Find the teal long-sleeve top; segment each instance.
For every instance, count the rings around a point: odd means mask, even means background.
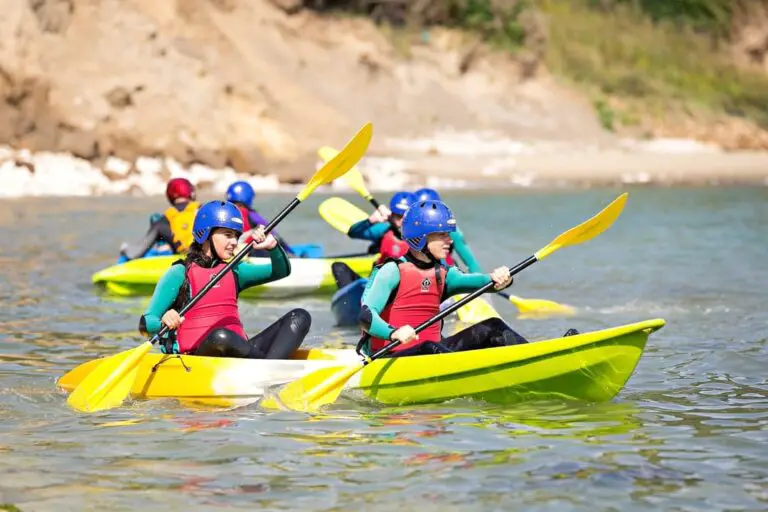
[[[161,317],[173,306],[185,279],[185,269],[184,265],[179,264],[171,266],[162,277],[156,286],[152,297],[141,319],[140,330],[144,335],[157,333],[162,329]],[[288,276],[291,271],[290,261],[284,249],[279,245],[269,251],[270,263],[266,264],[254,264],[247,262],[240,262],[233,269],[238,293],[248,288],[281,279]]]
[[[372,224],[369,220],[365,219],[351,226],[348,232],[349,238],[360,239],[370,241],[375,244],[379,243],[384,236],[391,228],[390,224],[387,222]],[[461,230],[457,229],[456,231],[450,233],[453,243],[453,248],[456,254],[466,266],[470,273],[478,273],[483,272],[480,264],[469,247]]]
[[[392,293],[400,283],[400,274],[396,262],[389,262],[373,272],[362,297],[363,312],[368,311],[370,315],[370,325],[365,321],[362,325],[368,333],[375,338],[388,339],[395,330],[393,326],[389,325],[380,315],[387,305]],[[470,293],[488,284],[491,280],[489,274],[475,273],[465,273],[455,267],[450,267],[447,271],[445,283],[445,297],[457,294]]]

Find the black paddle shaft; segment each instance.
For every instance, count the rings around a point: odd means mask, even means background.
[[[487,292],[496,285],[493,281],[487,284],[446,308],[430,319],[415,328],[415,332],[418,333],[456,311],[472,300]],[[539,260],[535,256],[531,256],[512,268],[509,273],[510,278],[534,263]],[[394,348],[402,342],[396,340],[390,343],[371,356],[366,362],[369,362],[388,353]]]
[[[181,310],[178,314],[181,316],[190,309],[214,286],[222,279],[224,275],[242,260],[250,251],[252,243],[248,243],[240,252],[235,255],[233,259],[204,286]],[[269,234],[289,213],[299,205],[301,201],[296,197],[265,227],[265,234]],[[152,339],[151,342],[156,343],[163,336],[169,332],[168,326],[164,326]]]

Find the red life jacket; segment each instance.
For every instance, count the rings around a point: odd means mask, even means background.
[[[236,206],[238,209],[240,211],[243,223],[243,232],[249,231],[252,227],[250,221],[249,214],[250,212],[248,208],[242,205],[238,204]]]
[[[442,265],[437,265],[433,268],[421,269],[411,262],[407,261],[401,261],[397,264],[400,275],[400,282],[394,297],[381,313],[381,318],[395,328],[410,325],[415,328],[438,313],[445,288],[446,268]],[[436,342],[441,340],[442,322],[437,322],[419,333],[419,339],[408,343],[399,345],[392,350],[396,352],[430,341]],[[390,341],[371,337],[370,344],[371,350],[375,352],[387,345]]]
[[[381,240],[380,249],[379,247],[380,256],[375,264],[380,264],[390,259],[398,259],[404,256],[408,252],[409,248],[407,242],[398,238],[393,230],[391,229],[385,233],[385,234]]]
[[[240,320],[237,301],[237,289],[234,272],[230,271],[189,310],[184,314],[184,320],[177,331],[177,340],[180,353],[193,353],[211,331],[218,328],[226,328],[240,335],[244,338],[248,339]],[[186,277],[189,285],[190,297],[194,297],[211,279],[218,272],[225,267],[225,263],[220,263],[212,268],[205,268],[193,263],[186,269]]]

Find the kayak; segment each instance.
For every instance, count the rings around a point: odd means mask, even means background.
[[[317,294],[331,294],[336,288],[336,283],[331,270],[332,263],[339,261],[344,262],[360,275],[369,275],[378,256],[366,254],[346,257],[310,258],[291,258],[291,274],[285,278],[244,290],[239,297],[281,298]],[[105,288],[109,293],[122,296],[151,295],[157,282],[173,263],[179,259],[178,254],[137,259],[109,267],[93,274],[92,282]],[[247,261],[257,264],[270,263],[269,258],[247,258]]]
[[[296,258],[322,258],[324,255],[324,249],[322,244],[298,244],[290,246]],[[174,254],[169,245],[164,242],[156,242],[141,258],[147,258],[161,256],[168,256]],[[122,253],[117,260],[117,264],[123,263],[130,261]]]
[[[603,402],[613,399],[622,389],[632,374],[642,355],[649,335],[665,325],[664,319],[654,319],[577,335],[512,346],[443,354],[379,359],[370,363],[347,382],[344,392],[350,398],[360,397],[387,405],[403,405],[441,402],[458,398],[470,398],[503,404],[534,400],[563,399]],[[311,349],[299,349],[291,360],[264,360],[164,355],[156,352],[146,355],[140,364],[131,392],[133,399],[173,398],[189,404],[219,407],[242,406],[258,402],[265,393],[274,393],[282,385],[316,370],[342,364],[360,364],[360,359],[353,349]],[[64,391],[70,392],[103,360],[97,359],[82,364],[61,377],[57,384]]]

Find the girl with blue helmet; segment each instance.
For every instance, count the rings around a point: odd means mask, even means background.
[[[267,225],[268,221],[263,217],[254,209],[253,204],[256,194],[252,186],[246,181],[241,180],[233,183],[228,187],[226,194],[226,200],[236,206],[240,212],[243,220],[243,232],[249,232],[254,226],[263,225]],[[295,253],[286,242],[276,231],[272,233],[289,255],[295,255]],[[266,251],[252,251],[249,255],[252,257],[267,257]]]
[[[489,274],[463,272],[456,267],[446,267],[444,263],[452,243],[450,235],[457,230],[456,221],[449,207],[440,201],[426,200],[413,203],[404,215],[402,226],[402,234],[409,251],[402,257],[390,260],[375,268],[363,295],[360,321],[364,331],[370,336],[368,353],[376,352],[394,339],[402,343],[391,353],[401,356],[442,353],[526,343],[525,339],[516,333],[500,318],[492,318],[474,325],[448,338],[442,338],[440,322],[435,324],[416,335],[414,327],[438,314],[443,299],[456,294],[470,293],[493,281],[497,290],[509,287],[513,282],[507,267],[499,267]]]
[[[264,234],[263,225],[252,231],[254,249],[268,251],[270,263],[262,264],[240,262],[182,317],[178,313],[233,257],[243,230],[243,221],[239,209],[231,202],[213,201],[201,207],[194,218],[193,232],[194,240],[185,260],[176,261],[159,281],[148,306],[141,318],[139,329],[145,336],[159,332],[164,325],[171,329],[171,334],[165,341],[164,352],[219,357],[287,359],[301,344],[311,325],[311,316],[304,309],[293,309],[253,338],[247,336],[240,320],[237,301],[239,293],[248,288],[286,277],[290,274],[290,263],[287,255],[273,236]]]

